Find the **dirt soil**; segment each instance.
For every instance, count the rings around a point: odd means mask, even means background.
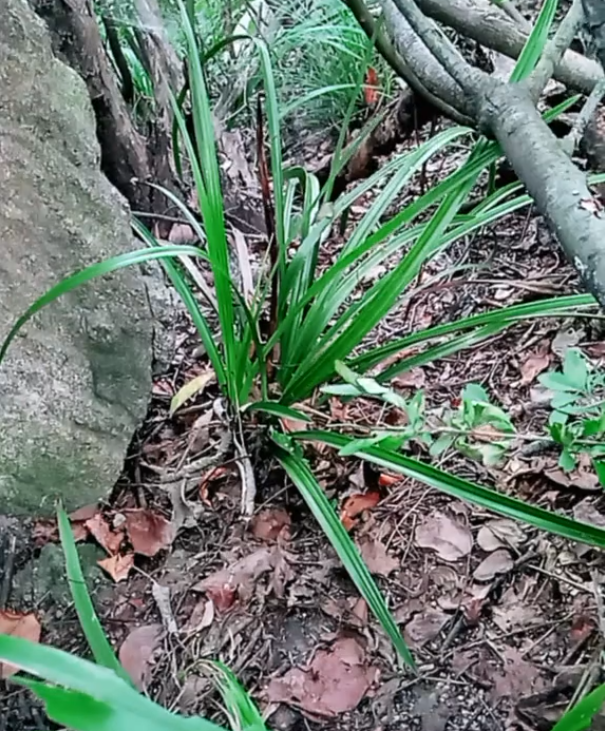
[[[310,729],[460,731],[550,729],[583,682],[599,678],[603,643],[599,572],[604,560],[598,552],[540,532],[447,497],[417,482],[385,474],[315,443],[306,453],[327,495],[335,501],[417,659],[418,674],[399,666],[392,648],[297,493],[270,458],[261,424],[251,422],[247,436],[258,482],[257,511],[251,522],[240,518],[240,479],[216,386],[211,381],[170,418],[169,401],[184,383],[208,373],[206,360],[196,358],[197,339],[190,323],[185,322],[172,370],[155,381],[153,403],[110,504],[74,516],[90,586],[104,627],[131,673],[155,700],[185,714],[202,714],[225,724],[217,695],[204,672],[204,660],[221,658],[237,675],[267,716],[268,727],[282,731]],[[424,269],[413,293],[372,335],[371,342],[383,342],[410,331],[495,307],[574,290],[577,282],[542,220],[529,209],[454,245]],[[481,383],[511,413],[520,432],[534,431],[547,419],[536,378],[540,371],[558,364],[566,346],[577,344],[600,366],[605,356],[602,335],[594,321],[551,319],[518,326],[478,346],[400,376],[394,383],[406,396],[423,387],[429,405],[455,405],[465,383]],[[497,468],[488,468],[452,452],[439,459],[440,467],[540,505],[605,526],[605,501],[597,484],[585,471],[569,480],[556,469],[557,454],[519,448]],[[5,606],[36,613],[42,624],[42,641],[84,654],[85,650],[75,613],[61,583],[60,556],[51,525],[36,524],[30,542],[20,528],[15,546],[5,541],[5,560],[13,560]],[[400,415],[363,399],[347,404],[335,399],[316,407],[318,426],[396,424]],[[53,728],[24,690],[8,684],[0,696],[0,731]],[[430,165],[406,192],[407,198],[458,161],[449,157]],[[335,233],[322,255],[328,262],[344,240]],[[27,566],[32,555],[44,569],[47,584]],[[371,200],[370,194],[353,209],[349,226]],[[116,581],[95,564],[100,557]]]

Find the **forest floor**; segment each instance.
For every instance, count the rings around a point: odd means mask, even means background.
[[[603,642],[596,573],[604,563],[599,553],[455,500],[412,480],[385,474],[319,445],[306,445],[306,453],[323,488],[339,509],[417,659],[418,675],[399,667],[391,647],[298,494],[262,446],[262,429],[252,423],[248,437],[258,481],[257,511],[251,522],[241,519],[240,476],[229,445],[215,386],[209,378],[205,389],[170,417],[169,401],[185,382],[208,373],[208,364],[194,356],[198,343],[192,325],[184,319],[171,371],[155,380],[153,402],[112,501],[100,511],[84,509],[74,520],[89,554],[87,573],[101,621],[127,666],[154,699],[185,714],[199,713],[225,723],[219,700],[204,670],[203,660],[221,658],[236,674],[268,717],[268,726],[279,731],[314,729],[498,731],[510,728],[549,730],[584,679],[599,671]],[[528,209],[454,245],[423,269],[414,294],[371,335],[374,342],[491,308],[575,290],[576,278],[542,220]],[[407,396],[422,388],[431,407],[457,404],[463,386],[478,382],[511,414],[519,432],[535,431],[548,417],[536,376],[558,364],[566,348],[577,344],[597,363],[605,357],[605,347],[590,321],[551,319],[516,326],[484,343],[396,378],[393,385]],[[592,474],[580,471],[569,479],[557,469],[557,454],[519,447],[497,468],[487,468],[452,451],[439,460],[440,467],[528,501],[605,526],[605,498]],[[33,595],[43,623],[45,641],[76,652],[85,651],[74,608],[42,590]],[[334,397],[324,405],[314,404],[317,424],[393,425],[401,415],[362,398],[346,405]],[[52,728],[15,686],[0,698],[0,731]],[[49,541],[53,529],[40,523],[35,528],[37,562],[53,574],[58,547]],[[95,566],[97,546],[104,546],[110,555],[104,568],[121,580],[113,583]],[[457,160],[441,158],[425,169],[424,177],[441,176]],[[335,233],[321,255],[331,259],[344,240]],[[15,589],[36,579],[15,571]],[[353,209],[349,226],[371,198],[370,194]],[[423,182],[420,175],[404,196],[416,196]],[[132,567],[132,552],[123,548],[129,541],[138,556]],[[25,601],[32,588],[18,594]]]

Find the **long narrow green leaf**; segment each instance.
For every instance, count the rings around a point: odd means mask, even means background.
[[[131,731],[135,728],[147,731],[225,731],[220,727],[200,718],[184,718],[171,713],[142,695],[109,669],[81,659],[60,650],[12,636],[0,635],[0,660],[10,663],[57,686],[85,695],[106,706],[106,712],[114,713],[113,719],[122,718],[122,711],[132,724],[132,718],[138,718],[137,724],[123,727],[125,731]],[[81,724],[72,727],[78,731],[94,731],[94,727]],[[28,680],[14,676],[11,681],[28,685]],[[111,731],[122,730],[120,726],[110,727]]]
[[[118,660],[103,630],[90,597],[82,571],[75,542],[68,517],[63,508],[59,507],[57,511],[58,528],[63,552],[65,557],[66,571],[72,597],[81,627],[94,658],[97,663],[113,671],[127,683],[132,684],[131,679]]]
[[[337,515],[311,471],[306,461],[295,453],[292,448],[288,449],[288,440],[282,435],[275,433],[273,437],[276,444],[276,456],[299,491],[341,560],[350,577],[391,640],[401,659],[412,668],[415,668],[414,660],[376,584],[351,538],[343,526]]]
[[[396,471],[455,497],[483,507],[504,516],[525,522],[536,527],[572,540],[605,549],[605,529],[575,520],[551,511],[546,510],[486,487],[468,481],[420,461],[380,447],[368,447],[357,451],[357,456],[387,469]],[[352,442],[352,437],[319,430],[290,434],[292,438],[304,441],[319,441],[339,449]]]
[[[159,260],[181,256],[190,256],[206,258],[204,253],[196,247],[190,246],[167,246],[157,249],[143,249],[116,256],[90,266],[65,278],[34,302],[12,327],[0,348],[0,363],[2,362],[11,343],[24,325],[38,312],[46,306],[63,295],[100,276],[131,266],[154,260]]]
[[[528,77],[534,70],[543,52],[548,40],[548,35],[554,19],[558,4],[558,0],[545,0],[535,24],[530,35],[525,44],[518,58],[510,77],[510,83],[518,82]]]
[[[216,375],[219,386],[224,387],[228,383],[224,364],[211,329],[185,278],[180,271],[170,259],[163,259],[162,264],[171,282],[189,313],[205,348]],[[139,235],[151,248],[164,248],[153,236],[144,225],[134,218],[132,224],[133,228]]]
[[[601,709],[605,703],[605,684],[600,684],[590,693],[576,703],[572,709],[565,713],[552,729],[552,731],[583,731],[591,726],[594,717]]]
[[[414,345],[468,329],[501,323],[504,327],[529,318],[573,315],[573,311],[582,308],[596,306],[596,301],[592,295],[569,295],[495,309],[487,312],[471,316],[416,332],[369,351],[351,360],[349,365],[364,372],[390,357]]]

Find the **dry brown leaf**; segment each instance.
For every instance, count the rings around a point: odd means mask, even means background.
[[[198,632],[212,625],[215,614],[215,607],[214,602],[210,599],[202,599],[195,605],[185,629],[186,632]]]
[[[272,508],[263,510],[253,517],[251,524],[252,533],[256,539],[270,542],[277,540],[281,533],[284,536],[289,535],[289,528],[291,524],[291,519],[287,511],[282,508]]]
[[[131,631],[122,644],[119,650],[119,660],[137,688],[143,691],[149,679],[150,663],[154,652],[159,645],[163,632],[163,625],[158,623],[139,627]]]
[[[123,532],[116,533],[112,531],[111,526],[101,514],[97,513],[91,518],[85,521],[84,525],[99,544],[110,556],[117,554],[124,539]]]
[[[186,244],[194,242],[198,240],[197,236],[194,232],[192,227],[188,224],[177,223],[172,226],[168,238],[169,241],[174,244]]]
[[[530,605],[523,603],[513,587],[509,587],[502,596],[498,604],[493,605],[491,609],[493,622],[504,632],[507,633],[516,628],[525,626],[540,620],[535,606]]]
[[[378,678],[378,669],[366,664],[363,650],[359,643],[352,637],[337,639],[329,649],[316,652],[310,665],[306,668],[293,668],[280,678],[273,678],[267,689],[268,702],[277,703],[285,703],[300,709],[312,718],[333,718],[356,708],[372,685]]]
[[[474,579],[482,582],[491,581],[496,575],[505,573],[509,571],[513,568],[513,560],[509,552],[504,549],[499,549],[490,554],[478,565],[473,573]]]
[[[431,515],[427,516],[417,526],[415,536],[417,545],[424,548],[429,548],[437,552],[440,557],[448,561],[455,561],[469,554],[472,549],[473,543],[472,535],[468,526],[461,524],[445,514],[437,511]]]
[[[97,561],[98,565],[117,583],[126,579],[134,565],[134,554],[128,554],[124,555],[116,555]]]
[[[524,543],[526,539],[526,535],[520,525],[514,521],[506,519],[497,519],[489,521],[481,527],[477,535],[477,543],[482,550],[489,552],[508,546],[517,548]]]
[[[501,671],[495,673],[493,677],[494,687],[492,693],[494,700],[504,697],[509,697],[515,700],[530,693],[543,690],[545,685],[538,668],[524,658],[520,651],[511,647],[506,647],[501,653],[504,661],[504,665]]]
[[[551,360],[550,353],[543,351],[530,355],[523,363],[520,367],[521,376],[520,385],[527,385],[532,382],[533,382],[536,377],[550,366]]]
[[[357,523],[356,518],[365,511],[373,508],[381,501],[381,494],[376,490],[363,493],[356,493],[349,496],[343,503],[340,516],[341,521],[348,531]]]
[[[391,380],[391,384],[399,388],[423,388],[426,382],[426,378],[424,370],[419,367],[415,367],[397,376]]]
[[[403,475],[393,475],[386,473],[381,473],[379,478],[378,483],[380,487],[389,487],[398,483],[403,479]]]
[[[440,610],[429,607],[414,615],[412,619],[404,626],[404,635],[406,640],[412,648],[418,648],[437,637],[451,616]]]
[[[576,520],[596,526],[601,528],[605,527],[605,516],[596,509],[591,499],[585,499],[573,507],[573,515]]]
[[[39,621],[33,613],[24,613],[13,611],[8,609],[0,610],[0,634],[3,634],[28,640],[32,642],[38,643],[40,639],[41,629]],[[0,678],[6,679],[18,672],[20,668],[10,664],[0,662]]]
[[[133,549],[136,554],[153,557],[160,551],[169,548],[174,538],[174,530],[171,522],[155,511],[148,509],[139,509],[126,512],[126,530]]]
[[[384,543],[377,539],[371,536],[366,536],[360,540],[359,545],[361,555],[366,565],[371,573],[386,577],[399,567],[399,561],[393,557],[390,556]]]
[[[235,562],[232,566],[216,572],[196,584],[192,587],[194,591],[205,592],[213,602],[218,611],[223,612],[230,608],[237,599],[244,602],[252,595],[256,581],[264,574],[275,570],[282,557],[282,553],[277,546],[269,548],[262,548]]]

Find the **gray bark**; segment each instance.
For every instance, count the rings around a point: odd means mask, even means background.
[[[439,36],[430,20],[419,11],[419,6],[430,0],[383,0],[385,5],[396,5],[398,10],[385,13],[385,19],[398,51],[412,68],[417,60],[415,48],[400,32],[402,25],[419,38],[425,50],[423,62],[431,71],[440,65],[441,73],[435,78],[442,79],[445,72],[464,91],[465,111],[472,111],[479,129],[499,142],[503,152],[553,230],[571,263],[575,266],[585,286],[605,309],[605,220],[602,216],[602,204],[589,190],[585,174],[575,166],[535,108],[536,88],[541,86],[553,64],[562,53],[564,44],[570,41],[578,20],[578,0],[573,5],[556,36],[547,48],[536,74],[525,82],[513,84],[491,77],[468,64],[452,51],[449,41]],[[442,94],[448,95],[452,89],[451,82],[443,84]]]
[[[458,32],[480,43],[511,58],[517,58],[521,51],[526,40],[527,36],[519,26],[488,0],[417,0],[416,4],[428,16],[454,29]],[[554,78],[574,90],[588,95],[599,79],[603,78],[603,70],[598,63],[568,49],[561,61],[555,67]],[[600,4],[600,0],[593,1]]]

